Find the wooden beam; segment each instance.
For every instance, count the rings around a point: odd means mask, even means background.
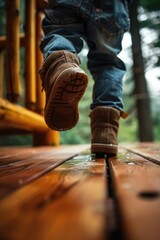
[[[19,52],[19,34],[20,14],[20,0],[7,0],[7,8],[6,16],[7,14],[6,34],[6,48],[7,46],[6,53],[6,66],[7,92],[7,97],[10,101],[14,102],[18,102],[19,101],[20,89],[20,76],[19,71],[20,67]]]
[[[22,129],[26,130],[30,132],[44,132],[48,131],[48,128],[44,121],[44,118],[38,114],[24,108],[20,106],[16,105],[13,104],[8,101],[1,99],[0,100],[0,125],[3,126],[3,122],[4,123],[9,126],[11,125],[13,128]]]
[[[59,137],[59,132],[53,131],[46,125],[43,117],[36,113],[26,109],[23,107],[16,105],[13,104],[8,101],[4,100],[0,98],[0,132],[5,133],[5,128],[7,133],[8,133],[8,129],[9,129],[15,133],[14,130],[18,132],[19,131],[21,131],[33,133],[33,145],[37,146],[42,145],[55,145],[53,146],[59,145],[60,140]]]

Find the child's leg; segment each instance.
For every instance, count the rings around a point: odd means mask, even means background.
[[[90,46],[88,57],[88,68],[89,68],[94,80],[93,99],[91,106],[92,111],[90,115],[91,121],[91,130],[92,140],[91,151],[97,153],[117,154],[118,149],[118,139],[117,137],[119,125],[119,120],[120,116],[125,117],[125,115],[122,111],[123,107],[122,94],[122,80],[126,70],[124,64],[117,56],[121,49],[121,43],[124,31],[125,31],[128,25],[127,18],[127,11],[126,6],[120,1],[109,1],[103,1],[103,8],[98,10],[94,9],[93,8],[92,17],[88,23],[87,28],[88,45]],[[121,11],[121,19],[117,19],[116,11]]]
[[[79,66],[79,60],[76,53],[79,53],[83,46],[83,41],[81,38],[83,34],[83,25],[72,10],[70,10],[63,8],[59,7],[57,8],[50,8],[46,10],[46,16],[43,21],[43,29],[45,34],[41,44],[41,49],[44,55],[44,61],[40,73],[42,81],[42,85],[46,93],[46,103],[44,116],[47,124],[51,129],[60,131],[63,130],[67,130],[73,128],[77,124],[79,116],[78,111],[78,104],[85,91],[88,81],[87,76],[84,72]]]

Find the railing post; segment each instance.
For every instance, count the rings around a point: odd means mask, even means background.
[[[44,91],[42,94],[41,87],[41,80],[39,74],[39,70],[42,64],[43,58],[43,56],[39,48],[42,36],[42,29],[41,25],[44,14],[43,12],[46,5],[44,1],[37,1],[36,21],[36,85],[37,93],[36,98],[37,96],[36,107],[36,112],[43,115],[45,102],[45,96]],[[54,146],[59,145],[60,141],[60,139],[59,132],[55,131],[52,130],[48,128],[48,131],[47,131],[43,133],[34,133],[33,136],[33,144],[34,146],[47,145],[52,145]]]
[[[35,22],[36,4],[36,0],[26,0],[25,3],[25,32],[26,38],[25,47],[25,105],[28,109],[35,110],[36,96],[36,90],[35,71],[36,67],[35,60],[35,50],[36,52],[35,45]]]
[[[43,115],[44,108],[45,102],[45,95],[43,91],[42,93],[41,81],[39,73],[39,70],[42,64],[43,58],[43,56],[39,48],[40,42],[41,42],[42,34],[42,29],[41,25],[42,21],[44,15],[41,10],[37,9],[36,14],[36,91],[36,99],[37,97],[36,106],[36,112],[42,115]]]
[[[3,68],[4,68],[3,64],[4,60],[3,56],[3,52],[0,48],[0,98],[4,97],[3,96]]]
[[[59,132],[55,131],[53,131],[50,129],[48,129],[48,131],[41,133],[34,133],[33,138],[33,146],[44,146],[44,145],[48,146],[50,145],[55,146],[59,145],[60,141]]]
[[[6,53],[6,65],[7,69],[6,73],[7,87],[7,97],[10,101],[14,102],[18,102],[20,93],[20,78],[19,69],[20,71],[19,48],[20,44],[18,43],[20,42],[19,38],[19,34],[20,14],[20,0],[7,0],[6,14],[7,18],[6,31],[6,41],[7,39],[6,46],[7,46]]]

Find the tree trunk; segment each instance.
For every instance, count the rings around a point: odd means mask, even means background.
[[[141,38],[139,30],[139,24],[137,16],[138,14],[137,10],[138,4],[138,0],[134,0],[132,4],[130,9],[131,27],[132,48],[133,58],[133,71],[135,86],[135,96],[137,109],[137,113],[139,128],[139,139],[141,142],[146,141],[151,141],[153,140],[152,127],[152,122],[150,106],[149,93],[148,94],[147,83],[145,78],[145,74],[141,45]]]

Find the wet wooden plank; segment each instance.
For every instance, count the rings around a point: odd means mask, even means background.
[[[114,191],[120,218],[120,222],[123,231],[124,239],[131,240],[160,240],[160,166],[151,162],[140,156],[130,152],[124,151],[118,151],[120,152],[117,159],[115,158],[110,158],[109,161],[110,169],[113,183]]]
[[[146,142],[144,143],[139,143],[127,144],[124,146],[123,144],[123,148],[124,148],[130,151],[138,154],[143,157],[144,157],[153,162],[155,162],[155,163],[160,165],[160,144],[159,142],[155,143],[157,142]]]
[[[87,145],[80,145],[78,146],[72,146],[50,147],[28,148],[1,148],[0,155],[0,198],[4,197],[19,188],[41,176],[51,170],[58,166],[64,162],[77,154],[81,151],[87,148]]]
[[[107,230],[107,213],[106,209],[107,195],[106,172],[106,168],[104,159],[100,159],[96,160],[92,159],[90,155],[86,154],[87,155],[77,156],[61,165],[38,179],[16,191],[4,199],[0,201],[0,239],[21,240],[36,240],[34,239],[43,240],[76,240],[100,240],[107,239],[105,234]]]

